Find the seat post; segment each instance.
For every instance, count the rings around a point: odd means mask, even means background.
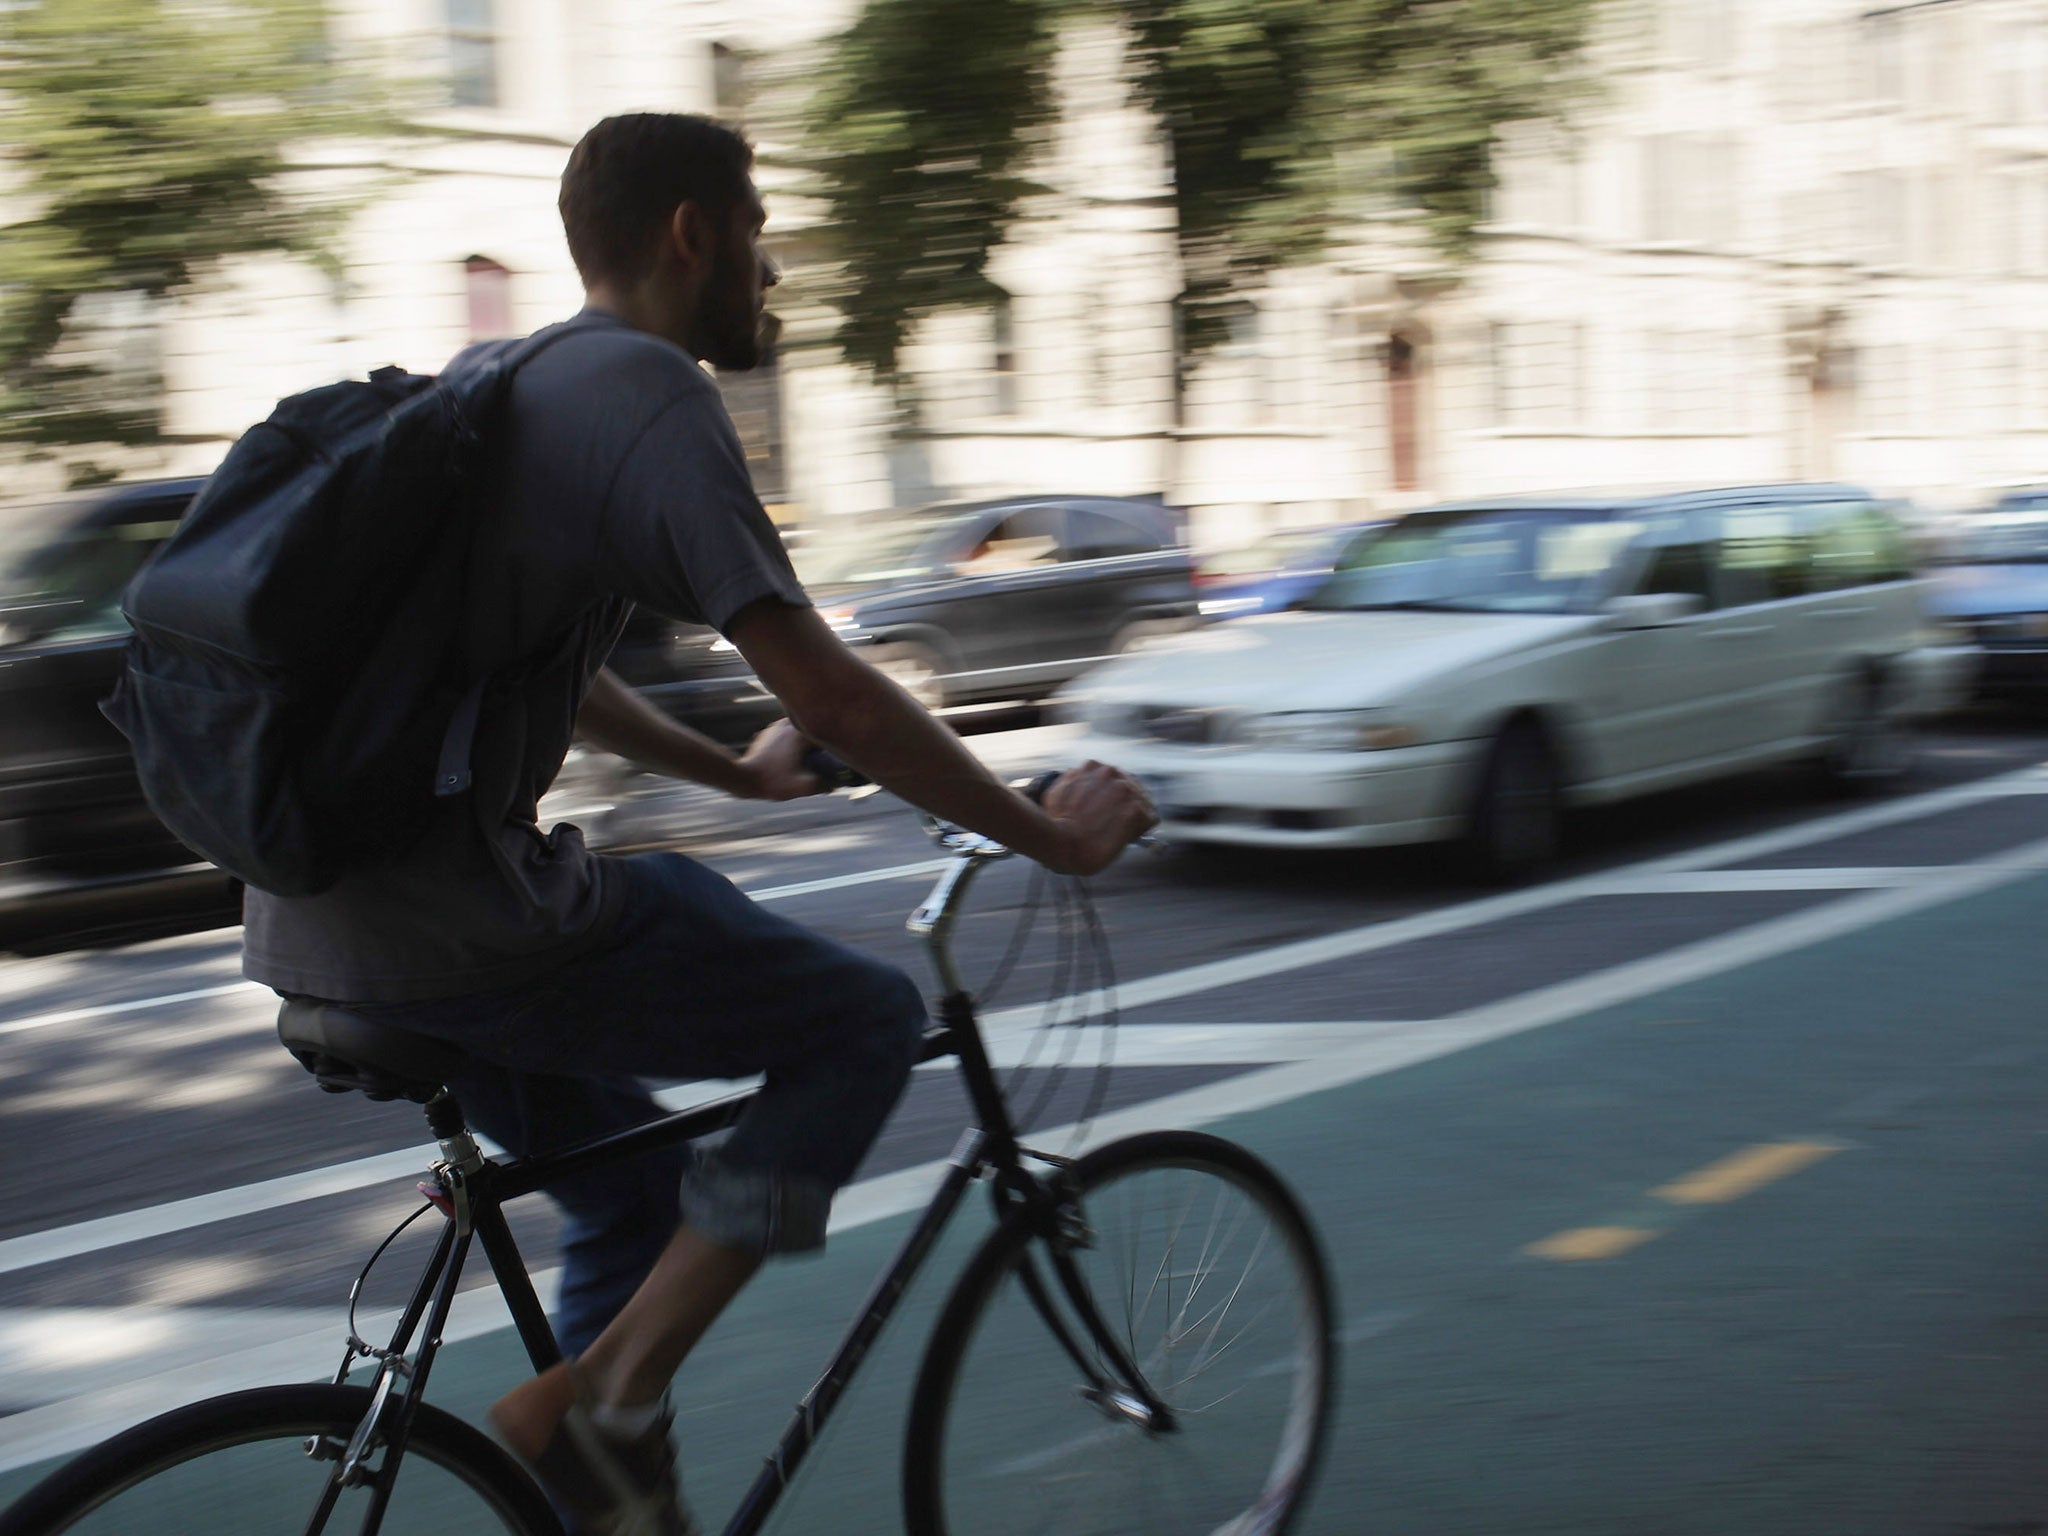
[[[463,1175],[471,1174],[483,1165],[484,1158],[467,1126],[465,1116],[455,1095],[445,1087],[424,1105],[429,1126],[437,1141],[443,1161]]]

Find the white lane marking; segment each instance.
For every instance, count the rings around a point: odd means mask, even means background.
[[[1625,888],[1628,881],[1770,852],[1940,810],[2048,785],[2048,768],[2034,766],[1992,779],[1837,815],[1802,825],[1523,891],[1495,896],[1126,983],[1118,989],[1118,1004],[1128,1009],[1348,958]],[[0,1273],[291,1203],[373,1184],[422,1166],[420,1151],[406,1150],[122,1213],[0,1241]],[[1091,995],[997,1010],[982,1021],[991,1049],[1013,1064],[1046,1017],[1098,1012],[1102,999]],[[2004,868],[2000,861],[2012,861],[2011,878],[2027,872],[2040,857],[2037,844],[1970,865],[1929,868],[1925,880],[1904,890],[1933,892],[1936,901],[1958,873]],[[861,873],[866,880],[899,878],[911,865]],[[710,1097],[730,1090],[715,1084]]]
[[[247,990],[266,990],[244,980],[231,983],[117,1003],[89,1006],[0,1023],[0,1036],[41,1029],[58,1025],[160,1007]]]
[[[1315,967],[1601,895],[1626,893],[1628,881],[1681,868],[1668,859],[1658,859],[1626,871],[1601,873],[1308,939],[1121,984],[1115,993],[1118,1004],[1126,1010],[1261,979],[1290,970]],[[2048,859],[2048,839],[1965,864],[1928,867],[1924,878],[1900,889],[1929,894],[1929,901],[1948,899],[1939,893],[1991,874],[1996,884],[2038,870]],[[1039,1004],[1014,1006],[986,1016],[983,1029],[994,1039],[1031,1026],[1052,1010],[1084,1015],[1103,1006],[1100,994],[1090,992]],[[1707,851],[1700,860],[1719,859],[1719,851]]]
[[[1912,884],[1955,866],[1903,866],[1899,867],[1750,869],[1738,870],[1716,869],[1650,872],[1634,878],[1613,881],[1602,894],[1677,894],[1869,889]]]
[[[0,1473],[77,1451],[148,1417],[218,1393],[272,1383],[330,1378],[340,1359],[345,1337],[345,1306],[335,1305],[308,1328],[301,1327],[308,1309],[279,1309],[267,1332],[258,1308],[242,1311],[235,1321],[258,1333],[254,1343],[208,1352],[185,1349],[177,1336],[177,1309],[160,1309],[149,1320],[166,1334],[162,1348],[197,1357],[169,1367],[151,1368],[160,1355],[131,1356],[110,1385],[0,1417]],[[829,1230],[835,1234],[926,1207],[946,1164],[934,1161],[850,1186],[835,1200]],[[501,1294],[493,1285],[459,1292],[443,1335],[445,1343],[471,1339],[512,1326]],[[361,1331],[369,1338],[387,1337],[399,1313],[393,1308],[360,1314]],[[538,1294],[550,1299],[559,1287],[560,1269],[552,1266],[530,1274]],[[0,1367],[0,1382],[12,1382],[8,1372]]]
[[[1088,1069],[1106,1063],[1116,1066],[1158,1067],[1269,1063],[1315,1058],[1365,1038],[1416,1028],[1406,1021],[1184,1023],[1148,1022],[1139,1024],[1060,1026],[1014,1034],[990,1046],[991,1061],[1002,1071],[1024,1066]],[[950,1057],[923,1064],[921,1071],[957,1071]]]
[[[1457,905],[1416,917],[1303,942],[1339,946],[1332,959],[1367,951],[1340,947],[1358,935],[1415,926],[1369,945],[1373,948],[1492,921],[1600,894],[1625,894],[1668,889],[1689,890],[1827,888],[1776,883],[1804,875],[1817,879],[1824,871],[1721,871],[1721,866],[2006,796],[2048,793],[2048,764],[2036,764],[1965,784],[1893,800],[1561,882]],[[219,995],[245,988],[263,991],[257,984],[238,981],[220,986],[1,1022],[0,1035]],[[769,901],[840,888],[934,874],[945,868],[945,860],[929,860],[750,891],[753,900]],[[1657,886],[1650,883],[1661,875],[1755,880],[1757,884]],[[1134,994],[1126,988],[1127,1005]]]
[[[764,902],[854,886],[937,874],[948,866],[950,860],[932,859],[907,864],[767,888],[746,893],[755,901]]]
[[[0,1240],[0,1274],[86,1255],[121,1245],[169,1235],[201,1226],[427,1173],[439,1152],[430,1144],[380,1154]],[[667,1110],[690,1108],[745,1090],[752,1080],[687,1083],[658,1091],[653,1096]],[[477,1140],[494,1156],[501,1151],[480,1135]]]
[[[1259,1069],[1102,1115],[1086,1127],[1056,1127],[1032,1133],[1031,1144],[1072,1154],[1140,1131],[1199,1126],[1307,1097],[1679,986],[2017,881],[2039,870],[2035,861],[2048,855],[2048,838],[2001,858],[1955,868],[1915,885],[1870,892],[1450,1016],[1364,1039],[1320,1057]],[[255,1347],[0,1418],[0,1471],[67,1453],[156,1412],[236,1387],[316,1376],[339,1360],[339,1311],[334,1327],[316,1334],[267,1341]],[[836,1201],[831,1227],[834,1232],[922,1209],[944,1164],[933,1162],[850,1187]],[[508,1325],[501,1297],[490,1288],[461,1295],[445,1338],[469,1338]],[[558,1269],[534,1276],[544,1295],[558,1283]]]
[[[0,1036],[141,1010],[167,1006],[243,991],[274,995],[268,988],[247,980],[116,1003],[88,1006],[0,1023]],[[767,902],[858,885],[934,875],[946,867],[948,860],[927,860],[913,863],[767,888],[746,893],[756,902]],[[236,963],[231,956],[224,964]]]

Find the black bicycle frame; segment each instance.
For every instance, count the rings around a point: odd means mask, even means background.
[[[725,1536],[752,1536],[761,1529],[972,1184],[978,1179],[992,1179],[999,1221],[1024,1221],[1047,1240],[1060,1290],[1113,1376],[1170,1427],[1171,1416],[1105,1325],[1068,1250],[1078,1225],[1060,1179],[1064,1161],[1023,1150],[976,1026],[972,997],[958,991],[941,1001],[942,1028],[927,1033],[919,1060],[958,1057],[980,1124],[963,1133],[932,1200],[879,1279],[723,1531]],[[488,1162],[463,1177],[463,1191],[386,1349],[366,1351],[380,1360],[376,1394],[309,1529],[317,1530],[358,1460],[370,1452],[393,1389],[404,1382],[396,1416],[383,1436],[387,1452],[362,1536],[375,1536],[450,1308],[472,1234],[481,1245],[536,1372],[560,1362],[560,1350],[501,1210],[502,1203],[533,1192],[566,1175],[675,1145],[732,1125],[754,1096],[751,1090],[566,1149],[502,1164]],[[1081,1348],[1028,1255],[1017,1273],[1027,1295],[1066,1354],[1098,1391],[1112,1386]],[[417,1358],[407,1363],[403,1353],[423,1320],[427,1325]],[[1024,1168],[1026,1155],[1048,1163],[1055,1172],[1043,1178]],[[353,1338],[338,1381],[365,1350]]]

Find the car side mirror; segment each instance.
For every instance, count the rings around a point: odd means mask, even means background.
[[[1602,607],[1611,628],[1619,630],[1651,629],[1673,624],[1703,611],[1706,603],[1697,593],[1650,593],[1619,596],[1608,600]]]

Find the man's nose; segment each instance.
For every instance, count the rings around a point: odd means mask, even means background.
[[[761,277],[761,286],[764,291],[775,286],[781,281],[781,272],[777,263],[765,254],[760,257]]]

